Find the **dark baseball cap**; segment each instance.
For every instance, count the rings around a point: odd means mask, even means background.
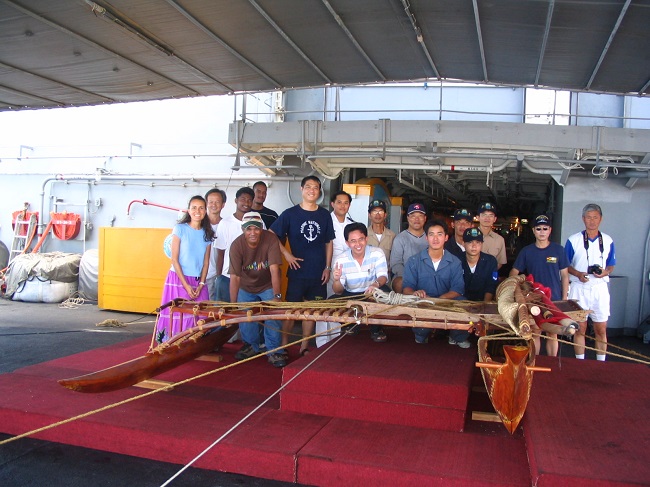
[[[368,207],[368,212],[370,212],[375,208],[379,208],[385,211],[386,211],[387,207],[385,202],[381,200],[372,200]]]
[[[480,205],[477,213],[480,215],[482,213],[488,211],[492,212],[496,215],[497,214],[497,210],[495,205],[491,203],[487,202]]]
[[[473,215],[468,209],[464,208],[455,211],[453,217],[454,221],[464,219],[469,221],[473,221]]]
[[[420,212],[426,215],[425,206],[419,203],[415,203],[408,206],[407,215],[409,215],[416,212]]]
[[[534,226],[546,225],[547,226],[552,226],[551,221],[551,219],[546,215],[540,215],[535,218],[534,222]]]
[[[480,229],[473,227],[475,228],[470,228],[466,230],[463,234],[463,241],[467,243],[471,242],[472,241],[478,241],[483,242],[483,235]]]

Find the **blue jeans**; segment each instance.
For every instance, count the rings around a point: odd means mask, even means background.
[[[468,340],[470,335],[468,331],[462,330],[450,330],[449,332],[449,336],[450,338],[458,343]]]
[[[458,342],[462,342],[469,339],[469,332],[463,330],[459,330],[453,329],[449,331],[449,335],[454,341]],[[418,341],[426,341],[430,334],[433,329],[425,328],[414,327],[413,331]]]
[[[217,294],[216,290],[217,286],[217,277],[215,274],[215,276],[208,278],[206,278],[206,286],[208,290],[209,295],[209,299],[213,301],[217,300]]]
[[[264,328],[264,340],[267,350],[272,350],[281,346],[281,322],[277,320],[266,320]],[[260,322],[242,322],[239,326],[242,339],[245,343],[250,344],[256,352],[259,352],[260,340]],[[259,293],[250,293],[240,288],[237,302],[271,301],[274,297],[274,293],[272,287]]]
[[[219,275],[216,279],[216,286],[215,284],[216,291],[216,295],[214,300],[224,302],[231,302],[230,297],[230,278],[223,275]]]

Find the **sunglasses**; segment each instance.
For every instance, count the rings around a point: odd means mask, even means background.
[[[551,228],[547,227],[535,227],[534,230],[538,232],[545,231],[547,231]]]

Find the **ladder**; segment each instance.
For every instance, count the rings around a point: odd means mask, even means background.
[[[37,222],[37,217],[34,213],[27,220],[23,220],[23,215],[19,213],[14,224],[14,234],[11,249],[9,255],[8,264],[11,264],[17,256],[25,252],[28,239],[33,235]]]

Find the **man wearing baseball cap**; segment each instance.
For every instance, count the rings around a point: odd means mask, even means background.
[[[551,300],[567,300],[569,284],[569,276],[568,272],[569,262],[564,249],[561,245],[550,241],[550,237],[552,230],[551,220],[547,215],[543,214],[534,218],[532,230],[535,238],[535,243],[526,246],[520,251],[510,272],[509,276],[515,276],[521,273],[532,275],[535,281],[551,288]],[[548,356],[557,356],[558,350],[557,334],[547,333],[546,348]],[[541,345],[539,336],[534,337],[537,355],[539,354]]]
[[[479,228],[483,234],[483,247],[482,251],[496,257],[499,268],[507,263],[507,259],[504,238],[500,235],[493,231],[493,226],[497,220],[497,210],[495,205],[489,202],[485,202],[479,206],[478,212],[479,224]]]
[[[473,227],[473,214],[468,209],[464,208],[455,211],[453,217],[453,221],[451,225],[453,229],[453,235],[449,238],[445,244],[445,249],[457,257],[462,260],[464,257],[465,250],[463,236],[466,229]]]
[[[496,292],[498,277],[497,266],[497,262],[494,256],[482,252],[484,241],[482,232],[477,228],[469,228],[464,232],[463,237],[465,248],[465,252],[461,261],[464,270],[465,292],[464,296],[469,300],[474,301],[492,301]]]
[[[428,244],[424,230],[424,225],[426,222],[426,211],[424,205],[420,203],[412,203],[407,210],[407,216],[408,228],[397,235],[394,240],[390,256],[390,268],[393,274],[392,287],[394,292],[401,293],[403,289],[402,282],[406,263],[410,257],[428,248]]]
[[[232,242],[229,253],[230,287],[231,302],[278,301],[282,298],[280,267],[282,260],[278,237],[273,233],[263,229],[264,224],[261,215],[257,212],[248,212],[243,215],[241,225],[243,233]],[[239,361],[261,353],[262,345],[260,341],[260,322],[246,322],[239,325],[244,347],[234,355]],[[267,320],[264,325],[264,344],[267,350],[272,351],[281,345],[281,322],[276,320]],[[280,351],[268,353],[268,361],[275,367],[285,367],[287,357]]]
[[[381,200],[372,200],[368,207],[369,221],[367,244],[379,248],[384,252],[387,262],[390,262],[390,254],[396,234],[391,229],[386,226],[387,208],[385,202]]]

